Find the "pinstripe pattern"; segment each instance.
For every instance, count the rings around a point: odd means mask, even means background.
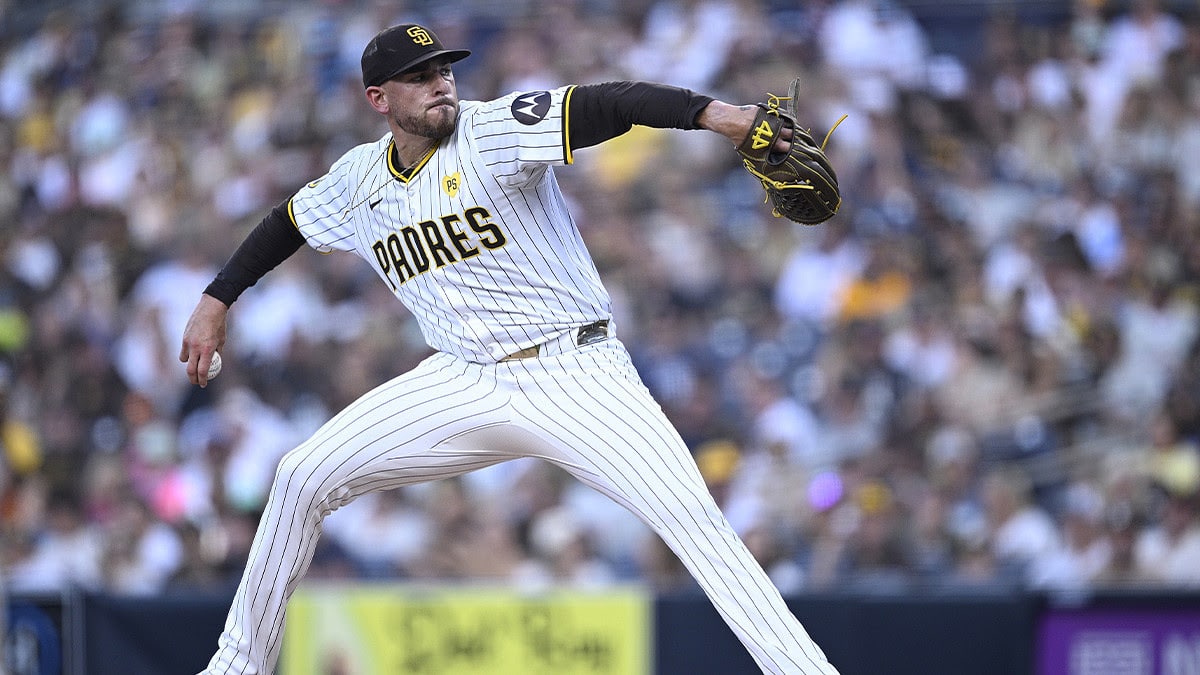
[[[364,493],[457,475],[518,456],[512,448],[492,446],[487,431],[531,433],[519,454],[549,460],[634,512],[656,531],[682,560],[765,673],[836,674],[719,511],[683,443],[639,379],[621,342],[611,339],[556,356],[489,364],[469,363],[447,354],[435,354],[410,372],[372,390],[324,425],[312,438],[283,458],[217,652],[206,673],[268,673],[278,658],[286,603],[311,561],[324,517]]]
[[[836,674],[713,501],[684,443],[640,380],[622,344],[615,338],[576,348],[573,337],[576,327],[611,317],[608,297],[550,168],[570,161],[563,128],[569,87],[519,98],[517,94],[488,103],[463,102],[456,131],[405,175],[390,166],[391,135],[353,149],[291,199],[290,214],[309,244],[320,251],[351,251],[366,260],[418,320],[427,342],[439,352],[408,372],[363,395],[281,460],[234,602],[207,673],[248,675],[271,672],[279,656],[287,602],[310,565],[325,516],[364,493],[454,476],[523,455],[555,463],[644,519],[681,559],[765,673]],[[547,346],[537,358],[501,362],[504,356],[535,345]],[[532,113],[532,100],[550,103]]]
[[[765,673],[836,673],[785,605],[779,593],[730,526],[712,498],[687,448],[640,380],[619,340],[611,340],[551,359],[518,360],[509,384],[520,394],[512,399],[518,424],[543,436],[557,453],[548,457],[585,483],[632,510],[657,532],[686,566]]]
[[[351,251],[366,260],[414,315],[429,346],[477,362],[491,362],[576,326],[611,315],[610,300],[548,165],[565,163],[562,132],[562,104],[568,88],[550,91],[552,103],[546,118],[534,126],[514,121],[509,108],[517,94],[486,103],[463,101],[455,134],[443,140],[427,163],[406,180],[396,180],[387,162],[391,134],[352,149],[332,166],[328,174],[301,189],[291,200],[294,221],[311,246],[321,251]],[[442,217],[459,217],[458,227],[469,230],[463,214],[472,207],[482,207],[505,236],[504,246],[402,280],[380,267],[374,246],[400,230],[433,220],[439,229]],[[453,196],[444,189],[443,180],[457,173],[462,185]]]

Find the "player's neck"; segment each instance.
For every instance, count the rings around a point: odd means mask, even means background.
[[[393,131],[393,150],[394,154],[393,161],[399,169],[406,170],[419,162],[438,144],[438,140],[404,134],[397,134]]]

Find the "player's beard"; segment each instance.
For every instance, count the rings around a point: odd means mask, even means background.
[[[400,129],[410,134],[431,139],[441,139],[453,133],[456,123],[458,108],[457,102],[447,101],[448,106],[439,106],[425,110],[418,114],[404,117],[396,116],[395,121]]]

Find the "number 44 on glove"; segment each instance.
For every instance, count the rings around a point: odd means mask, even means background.
[[[825,144],[844,116],[829,131],[820,145],[816,144],[810,132],[797,126],[796,103],[800,86],[800,78],[791,82],[787,98],[769,94],[767,103],[759,103],[757,114],[748,135],[737,148],[746,169],[760,181],[773,207],[773,215],[807,225],[815,225],[830,219],[842,204],[837,176],[824,151]],[[786,152],[776,149],[776,141],[784,128],[792,131],[790,147]]]

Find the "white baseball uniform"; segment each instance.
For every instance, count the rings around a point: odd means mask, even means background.
[[[366,260],[418,320],[427,342],[438,352],[408,372],[366,393],[282,459],[219,645],[206,673],[271,673],[278,658],[286,603],[310,564],[324,516],[364,493],[454,476],[516,457],[531,456],[549,460],[641,516],[682,560],[761,668],[769,673],[836,673],[720,512],[685,445],[641,381],[610,324],[593,325],[580,340],[580,327],[610,319],[610,300],[567,208],[551,167],[572,162],[564,119],[572,87],[514,95],[487,103],[463,101],[456,130],[409,171],[399,172],[391,160],[391,135],[348,151],[324,176],[301,189],[290,202],[291,217],[310,245],[322,251],[351,251]],[[535,347],[538,355],[514,360],[504,357]]]

